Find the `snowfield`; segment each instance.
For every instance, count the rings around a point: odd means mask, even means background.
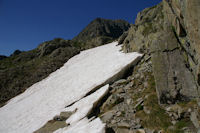
[[[88,113],[90,113],[92,109],[95,105],[100,100],[108,93],[109,89],[109,85],[106,85],[98,90],[92,94],[82,99],[74,104],[70,107],[67,108],[63,111],[73,111],[77,109],[77,111],[71,116],[66,120],[66,123],[69,123],[71,126],[65,128],[59,129],[53,133],[95,133],[104,133],[105,124],[103,124],[99,118],[92,120],[91,121],[83,117],[86,117]]]
[[[105,133],[105,124],[102,123],[100,119],[101,118],[97,118],[94,120],[89,120],[86,118],[84,118],[68,128],[66,128],[60,129],[54,132],[55,133]]]
[[[53,119],[53,117],[60,114],[60,112],[65,111],[77,109],[76,113],[71,116],[71,117],[65,121],[72,124],[67,129],[65,128],[55,131],[59,133],[63,132],[78,133],[78,132],[83,133],[89,129],[94,132],[98,132],[100,133],[104,132],[104,125],[99,118],[93,120],[89,120],[85,117],[91,109],[95,102],[103,96],[108,90],[108,86],[106,84],[118,78],[123,73],[125,69],[131,65],[135,64],[142,55],[138,53],[129,53],[127,54],[120,52],[121,46],[117,46],[117,41],[112,43],[95,48],[83,51],[79,54],[70,59],[64,66],[59,69],[51,74],[45,79],[35,84],[30,87],[23,93],[10,100],[7,104],[0,109],[0,133],[31,133],[37,130],[43,126],[46,122]],[[104,85],[106,85],[92,94],[84,98],[84,96],[93,90],[99,88]],[[65,107],[73,103],[76,103],[71,106],[67,108]]]

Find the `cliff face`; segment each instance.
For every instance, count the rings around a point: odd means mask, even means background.
[[[200,55],[199,51],[200,37],[199,31],[200,27],[200,15],[200,1],[196,0],[163,0],[161,3],[153,7],[144,9],[143,11],[138,14],[135,24],[130,27],[128,31],[123,33],[123,35],[119,37],[118,41],[123,47],[123,52],[131,52],[136,51],[144,54],[144,56],[140,62],[131,70],[132,74],[124,79],[118,81],[112,84],[110,88],[110,95],[100,108],[100,116],[103,122],[107,123],[107,131],[119,133],[130,132],[151,133],[155,132],[174,133],[195,133],[200,132],[200,91],[199,87],[200,79],[199,68]]]
[[[194,79],[197,90],[196,93],[197,95],[194,97],[199,97],[199,63],[200,57],[199,59],[200,53],[199,45],[200,43],[200,36],[199,32],[200,24],[200,17],[199,15],[200,11],[199,6],[200,8],[200,1],[196,0],[182,0],[184,1],[179,0],[171,1],[163,1],[164,6],[164,10],[166,13],[166,21],[168,20],[169,23],[172,27],[176,37],[182,50],[183,57],[187,68],[189,70],[193,77],[191,80]]]
[[[164,0],[159,4],[151,8],[148,8],[139,13],[135,22],[135,24],[129,30],[126,37],[121,37],[119,41],[123,43],[123,49],[125,52],[138,51],[150,56],[152,61],[154,77],[155,79],[158,98],[160,103],[175,103],[181,101],[187,101],[199,97],[199,76],[199,60],[200,52],[199,48],[200,40],[200,33],[199,35],[200,23],[199,10],[200,2],[197,0],[188,1],[186,0]]]

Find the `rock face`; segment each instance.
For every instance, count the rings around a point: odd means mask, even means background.
[[[112,41],[116,39],[123,34],[123,32],[127,31],[129,29],[130,25],[129,23],[123,20],[111,20],[99,18],[98,18],[94,20],[85,28],[84,28],[82,32],[76,36],[73,40],[75,43],[77,45],[83,49],[91,48],[97,46],[105,44]]]
[[[199,46],[200,13],[200,2],[196,0],[163,0],[161,3],[153,7],[145,9],[138,14],[135,24],[130,27],[128,31],[121,36],[118,40],[120,44],[123,44],[123,52],[130,52],[135,51],[144,53],[144,57],[133,70],[133,74],[125,79],[117,81],[111,85],[111,95],[101,107],[101,119],[107,124],[107,128],[111,129],[115,132],[136,132],[141,129],[147,132],[183,132],[185,133],[190,132],[195,133],[199,131],[200,108],[199,104],[200,91],[199,87],[200,83],[199,64],[200,57]]]
[[[135,22],[128,31],[128,34],[122,42],[123,44],[123,49],[125,52],[138,51],[142,53],[149,54],[152,56],[152,62],[154,77],[156,82],[156,86],[158,97],[160,103],[174,103],[182,101],[187,101],[196,98],[200,98],[200,91],[199,87],[200,83],[199,64],[200,55],[199,48],[200,41],[199,36],[200,22],[199,24],[200,19],[199,15],[200,11],[200,2],[197,0],[187,1],[189,0],[164,0],[159,4],[151,8],[148,8],[139,13]]]
[[[184,59],[180,50],[179,49],[177,40],[174,35],[174,33],[169,31],[168,34],[164,33],[157,37],[158,41],[155,41],[152,45],[152,56],[153,68],[158,96],[161,103],[173,103],[181,101],[186,101],[193,98],[198,97],[197,89],[192,73],[186,68],[185,64]]]
[[[163,28],[163,21],[164,15],[162,12],[163,4],[162,6],[162,3],[158,5],[151,8],[148,8],[138,14],[135,24],[136,25],[132,25],[128,31],[128,34],[126,38],[124,39],[123,44],[123,50],[126,52],[136,51],[145,52],[145,51],[148,52],[149,51],[149,47],[152,42],[152,40],[156,39],[155,33],[156,35],[157,31],[164,29]]]
[[[176,104],[164,104],[160,105],[158,101],[154,76],[153,72],[154,70],[152,61],[153,55],[145,55],[135,67],[131,70],[132,74],[125,78],[117,81],[110,85],[110,95],[102,105],[100,108],[100,113],[99,115],[101,119],[107,126],[107,130],[117,133],[119,132],[122,133],[138,133],[139,131],[147,133],[167,132],[172,133],[178,133],[176,132],[185,133],[196,133],[199,127],[200,113],[200,108],[195,100],[188,102],[180,102]]]

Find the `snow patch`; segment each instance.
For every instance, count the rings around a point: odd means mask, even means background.
[[[35,131],[42,127],[46,122],[50,120],[64,110],[65,107],[77,101],[82,98],[91,91],[98,86],[103,85],[107,81],[119,73],[126,67],[142,56],[141,54],[137,53],[129,53],[127,54],[120,52],[121,46],[117,46],[117,42],[112,43],[95,48],[84,51],[70,59],[64,66],[59,69],[51,74],[45,79],[35,84],[30,87],[23,93],[12,99],[4,106],[0,110],[0,133],[30,133]]]
[[[54,132],[55,133],[105,133],[105,124],[102,123],[100,119],[101,118],[97,118],[93,120],[89,120],[86,118],[84,118],[73,125],[67,128],[60,129]]]
[[[98,102],[108,93],[109,89],[109,85],[106,85],[98,90],[92,94],[82,99],[74,104],[74,105],[63,110],[63,112],[72,111],[76,110],[76,111],[71,117],[66,120],[66,123],[70,124],[71,126],[55,131],[55,133],[63,133],[67,132],[72,133],[87,133],[82,131],[85,131],[93,133],[95,132],[103,133],[103,129],[105,128],[105,124],[104,124],[98,119],[91,121],[87,121],[85,117],[91,112],[93,107],[95,107]],[[84,120],[81,119],[85,118],[84,119]],[[82,123],[83,122],[85,123]],[[84,129],[86,130],[83,130]]]
[[[108,93],[109,89],[109,85],[107,85],[103,87],[98,90],[92,94],[82,99],[74,104],[70,107],[67,108],[62,111],[65,112],[72,111],[76,110],[76,113],[71,116],[71,117],[66,120],[66,123],[73,124],[75,122],[76,122],[85,117],[91,112],[93,107],[95,107],[98,102]]]

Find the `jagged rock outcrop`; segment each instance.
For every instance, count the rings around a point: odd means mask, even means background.
[[[79,33],[72,41],[74,41],[76,46],[81,47],[81,49],[86,49],[94,47],[108,43],[113,41],[123,34],[123,33],[129,29],[130,25],[129,23],[123,20],[113,20],[98,18],[94,20],[91,23]]]
[[[21,53],[23,52],[19,50],[15,50],[12,55],[11,53],[11,56],[16,56],[20,54]]]
[[[148,53],[150,50],[149,48],[152,42],[152,41],[156,39],[157,32],[163,30],[163,21],[164,15],[162,12],[163,5],[161,3],[156,6],[149,8],[147,8],[143,11],[139,13],[136,20],[135,25],[132,25],[128,31],[128,34],[126,38],[124,39],[123,44],[123,50],[126,52],[139,51],[144,53]]]
[[[153,71],[156,83],[156,87],[159,101],[161,103],[175,103],[181,101],[187,101],[195,98],[199,98],[200,94],[199,87],[200,80],[199,79],[199,55],[200,57],[199,48],[199,33],[200,25],[199,23],[200,17],[198,17],[200,12],[199,10],[200,2],[197,0],[188,1],[186,0],[164,0],[159,4],[151,8],[148,8],[139,13],[136,20],[134,25],[129,29],[127,37],[123,40],[123,49],[125,52],[138,51],[152,56]]]

